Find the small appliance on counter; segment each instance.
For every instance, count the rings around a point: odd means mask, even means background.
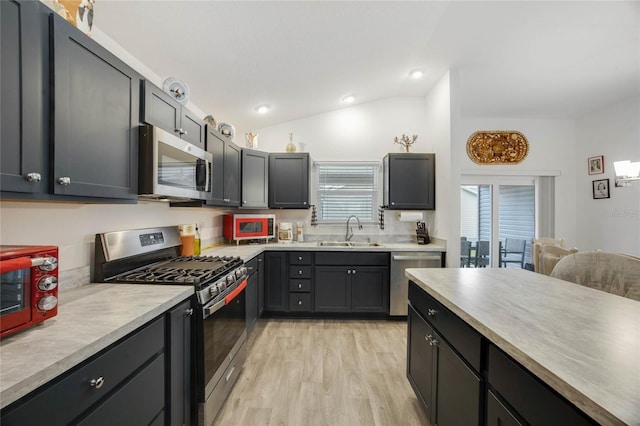
[[[278,230],[278,241],[284,243],[291,243],[293,240],[293,226],[291,222],[280,222]]]
[[[426,225],[424,221],[417,221],[417,226],[416,230],[417,238],[417,242],[422,245],[429,244],[430,240],[430,239]]]
[[[1,288],[0,309],[0,338],[8,336],[26,328],[42,322],[57,315],[58,299],[58,246],[0,246],[0,284]]]
[[[276,237],[275,228],[275,215],[271,214],[228,214],[223,216],[223,237],[230,241],[236,241],[237,245],[242,240],[259,240],[264,239],[265,244],[268,240]]]

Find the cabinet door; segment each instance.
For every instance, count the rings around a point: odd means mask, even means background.
[[[260,254],[258,258],[258,319],[262,316],[264,309],[265,282],[264,259],[264,255]]]
[[[267,311],[284,312],[286,308],[285,296],[288,294],[287,289],[288,280],[287,275],[287,264],[286,260],[287,256],[287,252],[267,252],[264,257],[265,261],[265,288],[264,309]]]
[[[225,177],[224,166],[224,159],[225,143],[226,143],[215,129],[208,125],[206,127],[206,146],[207,152],[211,153],[213,157],[212,164],[212,171],[211,175],[212,183],[212,198],[206,202],[206,205],[217,206],[224,206],[224,181]]]
[[[440,336],[433,333],[433,342],[438,352],[437,376],[443,380],[437,380],[437,392],[436,423],[441,426],[476,425],[481,423],[480,400],[481,380]]]
[[[146,80],[142,83],[143,91],[143,101],[141,109],[141,117],[140,121],[159,127],[180,137],[180,133],[181,105],[168,94],[158,87]]]
[[[224,197],[225,205],[230,206],[240,206],[240,190],[241,152],[241,148],[236,145],[232,142],[225,142],[224,163],[225,161],[224,172],[224,183],[225,193]]]
[[[350,287],[351,275],[347,272],[352,268],[341,266],[316,266],[315,270],[314,293],[314,302],[315,312],[349,312],[351,305],[351,296]]]
[[[435,424],[435,395],[437,383],[437,375],[435,374],[437,362],[437,353],[432,344],[429,343],[429,338],[433,337],[434,331],[424,319],[414,310],[410,305],[408,309],[407,368],[407,377],[420,401],[425,408],[427,416],[431,424]]]
[[[389,309],[389,268],[371,267],[356,266],[351,268],[351,312],[358,312],[381,313],[388,313]]]
[[[192,337],[193,317],[192,299],[184,302],[167,312],[168,329],[167,342],[166,346],[168,355],[167,395],[166,412],[168,424],[175,425],[187,425],[191,424],[192,405],[193,401],[191,377],[193,367],[191,362],[193,341]]]
[[[435,210],[435,154],[388,154],[384,160],[384,204],[390,209],[408,209]]]
[[[32,1],[2,1],[0,5],[1,33],[2,48],[0,50],[0,89],[1,95],[0,118],[0,133],[2,144],[2,154],[0,158],[0,191],[31,193],[42,192],[45,188],[46,174],[44,156],[46,149],[44,134],[43,95],[43,70],[46,65],[43,61],[43,45],[37,7],[39,3]]]
[[[491,391],[487,391],[487,419],[486,426],[521,426],[522,424],[512,412],[499,401],[497,397]]]
[[[274,208],[309,208],[309,157],[308,153],[290,154],[278,153],[269,155],[269,207]]]
[[[196,114],[184,107],[181,107],[181,113],[180,128],[182,129],[181,134],[182,139],[192,143],[197,146],[204,149],[205,147],[205,124],[202,119],[197,116]]]
[[[247,332],[247,336],[249,336],[257,320],[258,316],[258,272],[256,271],[249,275],[247,280],[247,284],[245,292],[246,302],[246,312]]]
[[[57,15],[53,14],[53,53],[55,82],[54,87],[54,180],[53,185],[55,194],[108,198],[137,199],[137,179],[139,96],[140,79],[137,73],[108,51]]]
[[[249,149],[242,149],[242,200],[241,207],[246,208],[268,208],[268,153]]]

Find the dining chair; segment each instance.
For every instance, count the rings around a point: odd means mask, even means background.
[[[533,264],[535,272],[541,272],[541,251],[542,247],[547,245],[560,247],[562,248],[566,247],[564,246],[565,241],[563,237],[558,239],[550,237],[542,237],[538,238],[533,238],[531,241],[531,263]],[[550,270],[546,274],[550,273]]]
[[[507,263],[513,263],[520,264],[520,268],[524,268],[524,260],[525,254],[526,240],[520,239],[506,238],[504,243],[501,247],[500,252],[500,267],[507,267]]]
[[[461,240],[460,259],[460,267],[470,267],[471,255],[471,242],[466,240]]]
[[[539,268],[538,272],[545,275],[550,275],[556,264],[564,257],[574,253],[578,252],[578,248],[573,248],[569,249],[552,245],[543,245],[540,250],[539,261]]]
[[[490,247],[490,242],[481,240],[476,243],[475,263],[475,267],[485,267],[489,265]]]

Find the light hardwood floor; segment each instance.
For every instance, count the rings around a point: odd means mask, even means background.
[[[406,377],[406,322],[378,320],[326,320],[260,319],[248,342],[249,355],[239,379],[216,420],[215,425],[288,425],[292,426],[315,425],[349,426],[364,425],[425,425],[429,424]]]

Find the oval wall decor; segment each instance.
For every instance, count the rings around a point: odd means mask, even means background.
[[[527,156],[529,147],[527,139],[521,132],[515,131],[479,131],[472,134],[467,142],[467,153],[470,159],[478,164],[518,164]]]

